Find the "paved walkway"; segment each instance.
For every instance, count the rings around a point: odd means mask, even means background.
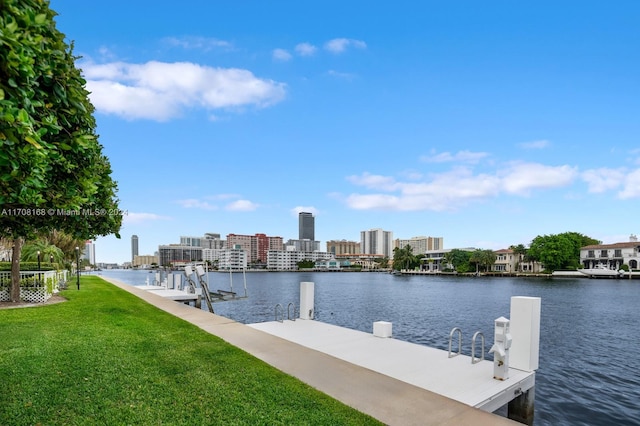
[[[221,316],[188,306],[110,278],[101,278],[137,296],[160,309],[185,320],[243,350],[284,372],[295,377],[330,396],[389,425],[445,425],[456,426],[460,425],[493,426],[519,424],[508,419],[488,413],[415,386],[269,334]]]

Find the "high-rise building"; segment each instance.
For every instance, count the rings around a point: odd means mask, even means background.
[[[139,254],[138,243],[138,236],[136,235],[132,235],[131,240],[131,259],[132,263],[137,255]]]
[[[360,242],[341,240],[331,240],[326,243],[327,248],[326,251],[335,255],[356,254],[360,254]]]
[[[362,254],[379,254],[391,258],[393,253],[393,233],[390,231],[385,231],[381,229],[373,229],[366,231],[361,231],[361,245],[360,245]]]
[[[85,245],[85,247],[83,253],[83,259],[89,260],[88,261],[90,265],[95,265],[95,246],[91,240],[86,240]]]
[[[180,245],[186,246],[197,247],[202,247],[202,237],[190,236],[180,236]]]
[[[314,217],[312,213],[306,212],[299,212],[299,240],[305,240],[305,239],[313,241],[315,240],[315,234]]]
[[[283,241],[282,237],[270,237],[263,234],[248,235],[228,234],[227,236],[226,247],[229,249],[234,249],[238,246],[247,253],[247,262],[252,263],[259,261],[266,262],[267,256],[267,252],[270,250],[283,250]]]
[[[435,250],[440,250],[444,248],[443,241],[443,237],[432,237],[421,236],[417,237],[413,237],[407,240],[405,239],[396,239],[394,242],[394,248],[405,248],[408,244],[412,249],[414,255],[427,253],[425,252]]]

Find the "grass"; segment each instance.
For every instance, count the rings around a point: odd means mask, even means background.
[[[70,289],[60,293],[69,300],[63,303],[31,308],[0,310],[0,424],[5,425],[219,425],[360,425],[380,423],[268,365],[260,360],[182,320],[165,313],[95,276],[81,278],[81,290]]]

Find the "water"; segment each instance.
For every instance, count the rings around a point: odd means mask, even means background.
[[[494,319],[509,315],[511,296],[533,296],[542,298],[540,358],[536,379],[535,425],[640,425],[640,303],[640,282],[623,280],[492,278],[467,278],[428,276],[394,276],[382,273],[247,273],[248,299],[216,303],[214,307],[216,313],[243,323],[273,321],[275,304],[299,303],[299,284],[302,280],[315,282],[316,320],[371,333],[373,321],[392,321],[394,338],[447,350],[449,332],[454,326],[463,329],[463,353],[470,355],[471,337],[475,331],[482,331],[487,339],[487,350],[492,345]],[[131,284],[140,284],[153,275],[143,271],[104,271],[103,274]],[[229,289],[229,274],[210,272],[210,289]],[[234,273],[234,289],[242,293],[242,274]]]

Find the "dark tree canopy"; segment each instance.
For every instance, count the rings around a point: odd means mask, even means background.
[[[547,271],[553,271],[563,269],[574,269],[579,265],[580,255],[580,248],[589,245],[602,243],[600,241],[576,232],[566,232],[561,234],[538,236],[533,239],[527,252],[527,254],[530,258],[543,264]]]
[[[71,46],[66,44],[64,35],[56,29],[54,18],[56,13],[50,9],[48,0],[0,0],[0,146],[0,235],[14,240],[14,259],[19,259],[22,242],[38,233],[54,230],[66,231],[76,237],[88,239],[119,232],[122,220],[116,196],[117,187],[111,176],[111,167],[98,142],[93,106],[90,102],[80,70],[76,68]],[[15,281],[16,269],[12,269]]]

